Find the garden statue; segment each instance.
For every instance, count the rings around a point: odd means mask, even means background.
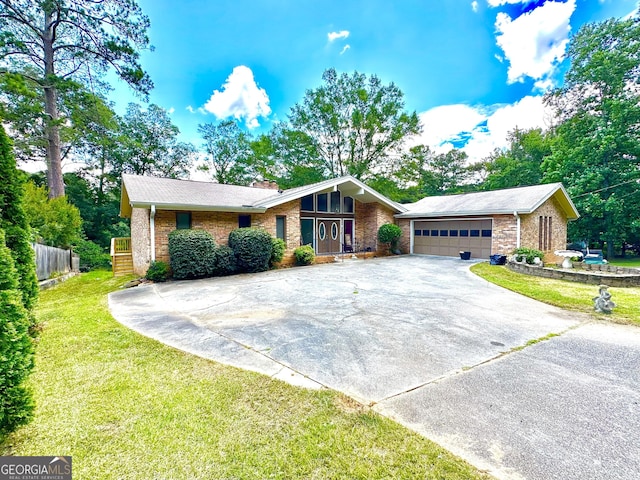
[[[599,285],[599,296],[593,298],[595,303],[594,308],[596,312],[603,313],[611,314],[613,309],[616,305],[611,299],[611,294],[607,290],[609,287],[606,285]]]

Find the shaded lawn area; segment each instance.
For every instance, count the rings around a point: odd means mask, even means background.
[[[434,443],[367,409],[335,391],[308,391],[256,374],[212,362],[172,349],[129,330],[117,323],[108,312],[106,294],[120,287],[128,278],[113,278],[110,272],[94,272],[74,278],[41,294],[37,315],[44,328],[37,347],[36,369],[30,379],[37,405],[36,417],[32,423],[5,439],[0,446],[1,455],[73,455],[74,478],[165,479],[207,478],[421,478],[456,479],[490,478]]]
[[[598,319],[611,321],[619,323],[640,325],[640,288],[609,288],[608,290],[612,295],[612,299],[617,305],[612,314],[597,314],[594,310],[593,297],[598,296],[598,286],[560,280],[531,276],[511,271],[504,266],[493,266],[488,263],[479,263],[471,267],[471,271],[490,282],[539,301],[566,309],[592,314]]]

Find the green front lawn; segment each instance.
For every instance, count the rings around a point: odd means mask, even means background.
[[[634,268],[640,268],[640,257],[627,257],[623,258],[615,258],[609,262],[610,264],[623,267]]]
[[[479,263],[471,267],[471,271],[483,278],[493,283],[536,300],[570,310],[593,314],[596,318],[609,320],[614,322],[640,325],[640,288],[608,288],[613,300],[617,305],[612,314],[608,315],[595,313],[593,298],[598,296],[598,286],[532,276],[509,271],[505,266],[493,266],[488,263]]]
[[[283,478],[408,478],[467,479],[488,477],[430,441],[369,410],[335,391],[306,391],[266,377],[188,355],[132,332],[115,321],[108,312],[106,294],[120,287],[126,279],[114,279],[109,272],[96,272],[79,276],[42,293],[37,314],[44,327],[37,348],[37,365],[30,379],[37,404],[35,421],[4,440],[0,447],[1,455],[73,455],[74,478],[89,479]]]

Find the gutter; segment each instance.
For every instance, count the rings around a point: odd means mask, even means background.
[[[151,262],[155,262],[155,222],[156,206],[151,204],[150,213],[150,234],[151,256]]]
[[[516,218],[516,248],[520,248],[521,244],[521,219],[516,210],[515,212],[514,210],[513,214]]]

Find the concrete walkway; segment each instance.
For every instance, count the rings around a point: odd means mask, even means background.
[[[541,304],[485,282],[468,271],[469,263],[450,258],[413,256],[356,261],[205,280],[146,285],[110,294],[109,304],[114,317],[134,330],[180,349],[227,364],[259,372],[309,388],[329,387],[343,392],[432,439],[481,468],[500,478],[627,479],[640,477],[640,329],[592,322],[590,318]],[[529,341],[542,338],[550,334],[560,335],[519,350]]]

